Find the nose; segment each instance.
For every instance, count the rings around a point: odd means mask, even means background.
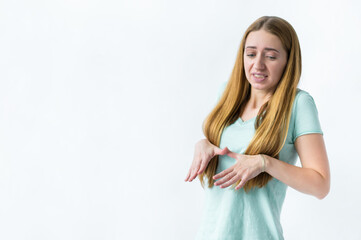
[[[256,69],[260,69],[260,70],[265,68],[264,60],[262,56],[260,54],[255,60],[254,64],[254,68]]]

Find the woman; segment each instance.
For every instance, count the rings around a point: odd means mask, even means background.
[[[233,239],[249,239],[254,240],[283,239],[283,232],[280,223],[280,214],[287,186],[322,199],[328,194],[330,186],[330,176],[328,160],[316,106],[312,97],[308,92],[297,88],[301,73],[301,54],[298,38],[292,26],[282,18],[265,16],[256,20],[245,32],[231,76],[217,104],[206,119],[203,126],[203,131],[206,137],[196,144],[193,162],[185,180],[190,182],[198,176],[206,192],[206,202],[202,222],[196,239]],[[303,167],[294,166],[298,155]]]

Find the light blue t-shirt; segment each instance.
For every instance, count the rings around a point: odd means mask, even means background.
[[[212,188],[208,188],[207,178],[205,178],[205,202],[201,224],[196,237],[197,240],[275,240],[284,239],[283,232],[280,222],[280,215],[287,188],[286,184],[274,178],[268,182],[266,186],[262,188],[255,188],[247,193],[243,189],[235,190],[230,187],[222,189],[217,185]],[[294,101],[288,133],[285,144],[282,149],[279,155],[279,159],[290,164],[295,165],[298,155],[294,146],[295,139],[300,136],[305,134],[316,133],[323,134],[319,121],[317,109],[313,98],[309,93],[301,89],[297,89],[297,93]],[[222,149],[227,146],[231,151],[239,153],[244,153],[255,132],[254,126],[256,117],[245,121],[240,118],[224,129],[221,136],[220,147]],[[236,160],[226,155],[221,157],[220,155],[216,174],[234,165]],[[223,93],[226,83],[222,84],[220,93]]]

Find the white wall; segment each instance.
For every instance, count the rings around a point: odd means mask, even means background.
[[[292,1],[197,1],[135,0],[131,1],[99,0],[17,1],[1,0],[0,8],[0,240],[40,239],[193,239],[199,225],[203,203],[203,191],[198,182],[188,183],[183,182],[193,157],[194,144],[203,136],[201,129],[202,122],[215,103],[216,94],[221,83],[227,81],[232,69],[241,38],[248,25],[262,15],[275,15],[287,19],[297,31],[301,43],[303,62],[303,70],[300,88],[310,92],[316,102],[331,165],[332,185],[330,194],[322,201],[289,188],[283,209],[282,220],[285,239],[361,239],[360,176],[361,163],[359,154],[361,73],[360,68],[361,46],[360,18],[361,6],[358,1]]]

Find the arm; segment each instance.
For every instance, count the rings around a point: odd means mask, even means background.
[[[304,193],[313,195],[320,199],[324,198],[328,194],[330,186],[330,176],[327,156],[322,134],[306,134],[297,138],[295,142],[295,146],[301,161],[302,167],[294,166],[269,156],[263,155],[265,158],[265,171],[275,178],[295,189]],[[246,182],[262,172],[262,159],[261,155],[247,155],[235,153],[230,151],[226,148],[228,157],[229,156],[236,159],[236,163],[231,167],[215,175],[213,179],[220,179],[214,184],[223,188],[227,187],[240,180],[241,180],[235,189],[243,187]]]
[[[320,199],[322,199],[329,193],[330,185],[330,173],[328,160],[325,146],[322,134],[306,134],[297,138],[295,142],[295,147],[300,159],[302,167],[297,167],[271,157],[264,155],[265,159],[266,167],[265,171],[275,178],[281,181],[291,187],[301,192],[315,196]]]

